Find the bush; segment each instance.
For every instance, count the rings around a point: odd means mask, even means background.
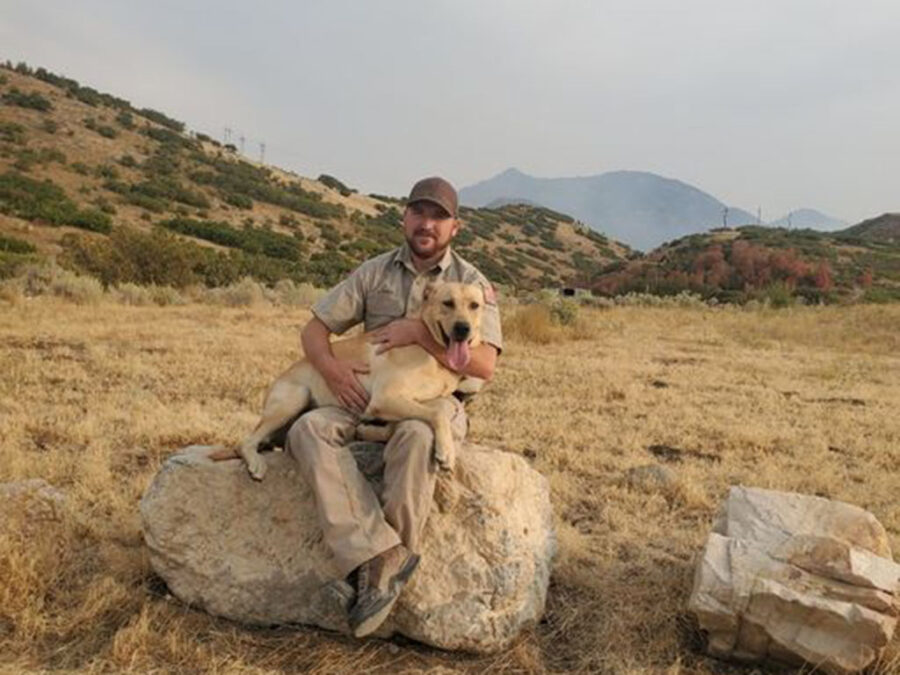
[[[24,108],[37,110],[43,112],[51,111],[53,107],[49,100],[38,92],[25,93],[14,87],[2,95],[2,101],[8,104]]]
[[[9,122],[0,122],[0,141],[3,141],[15,144],[23,144],[25,140],[25,128],[20,124]]]
[[[119,164],[125,167],[130,168],[137,168],[138,164],[134,157],[129,154],[126,154],[118,159]]]
[[[289,279],[282,279],[275,284],[274,291],[278,304],[294,307],[307,307],[311,306],[321,298],[327,291],[316,287],[309,283],[305,283],[296,284]]]
[[[578,305],[575,301],[559,298],[550,306],[550,312],[552,320],[561,325],[566,326],[573,325],[576,321],[578,317]]]
[[[93,131],[106,138],[113,139],[118,136],[118,132],[112,127],[97,122],[96,119],[91,117],[83,120],[85,127]]]
[[[183,132],[185,127],[184,123],[169,117],[163,113],[149,108],[145,108],[137,111],[138,114],[152,121],[176,132],[181,133]]]
[[[339,192],[343,196],[347,197],[355,191],[336,178],[327,174],[321,174],[316,180],[326,186]]]
[[[174,218],[160,223],[163,227],[179,233],[213,242],[221,245],[239,249],[252,254],[262,254],[270,257],[296,261],[301,259],[304,249],[302,242],[292,236],[274,232],[266,229],[249,227],[239,230],[223,222],[194,220],[187,218]]]
[[[132,114],[126,110],[121,110],[117,115],[115,119],[123,128],[130,130],[134,129],[134,120]]]
[[[51,119],[45,119],[41,125],[41,129],[50,134],[55,134],[58,130],[59,126],[57,122]]]
[[[61,188],[48,180],[41,182],[15,172],[8,172],[0,176],[0,212],[26,219],[59,226],[69,225],[106,234],[112,230],[111,220],[108,215],[94,209],[80,209],[69,199]]]
[[[252,278],[244,277],[238,282],[225,287],[215,289],[209,292],[208,297],[211,302],[232,307],[245,306],[254,306],[266,303],[266,295],[264,287]]]
[[[14,237],[7,236],[0,234],[0,251],[11,253],[24,254],[35,253],[37,249],[35,246],[28,242]]]
[[[521,306],[509,317],[503,320],[504,331],[510,338],[538,344],[546,344],[555,340],[558,334],[553,322],[549,307],[541,303],[536,303]]]
[[[173,236],[158,230],[146,233],[128,228],[119,228],[107,239],[90,239],[82,236],[70,235],[63,238],[64,253],[63,260],[66,265],[97,277],[107,286],[129,282],[145,285],[166,285],[181,288],[197,282],[198,278],[195,268],[198,264],[198,255]]]
[[[18,277],[10,281],[17,286],[20,293],[25,296],[51,295],[57,297],[68,299],[79,304],[96,304],[103,296],[103,287],[96,278],[82,276],[53,264],[45,265],[30,265],[21,270]]]

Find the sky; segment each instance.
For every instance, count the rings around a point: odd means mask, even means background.
[[[796,208],[811,207],[853,223],[900,207],[900,4],[894,0],[741,0],[314,0],[198,1],[0,0],[0,60],[25,61],[185,121],[189,128],[223,140],[226,127],[248,157],[258,159],[264,142],[266,161],[313,178],[325,172],[364,192],[404,196],[417,178],[440,173],[461,188],[513,167],[538,177],[586,176],[622,169],[649,171],[689,183],[725,202],[773,220]]]

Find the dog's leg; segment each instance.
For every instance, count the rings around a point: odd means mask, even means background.
[[[262,480],[266,471],[265,459],[258,452],[259,445],[273,433],[289,422],[292,418],[297,416],[309,405],[310,391],[307,387],[289,383],[276,381],[267,395],[261,419],[253,431],[240,445],[238,452],[245,462],[251,476],[257,480]]]
[[[383,424],[372,424],[360,423],[356,429],[356,436],[358,440],[369,442],[378,442],[385,443],[390,440],[395,430],[395,423]]]
[[[380,392],[378,396],[372,399],[364,414],[367,416],[396,421],[407,419],[418,419],[430,425],[435,432],[435,447],[434,458],[440,470],[451,471],[454,465],[456,452],[451,429],[451,408],[441,398],[422,403],[394,396],[387,392]]]

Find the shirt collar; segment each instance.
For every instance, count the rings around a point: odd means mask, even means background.
[[[408,243],[405,242],[399,249],[395,262],[402,264],[414,274],[418,276],[419,272],[416,269],[413,263],[412,256]],[[425,273],[433,273],[436,268],[439,273],[443,273],[450,265],[452,261],[451,247],[448,246],[442,258],[429,269]]]

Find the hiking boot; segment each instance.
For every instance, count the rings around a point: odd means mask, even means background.
[[[349,615],[349,623],[355,637],[360,638],[375,632],[389,615],[404,586],[418,565],[419,555],[411,553],[404,545],[398,544],[361,565],[358,587],[357,599]]]

